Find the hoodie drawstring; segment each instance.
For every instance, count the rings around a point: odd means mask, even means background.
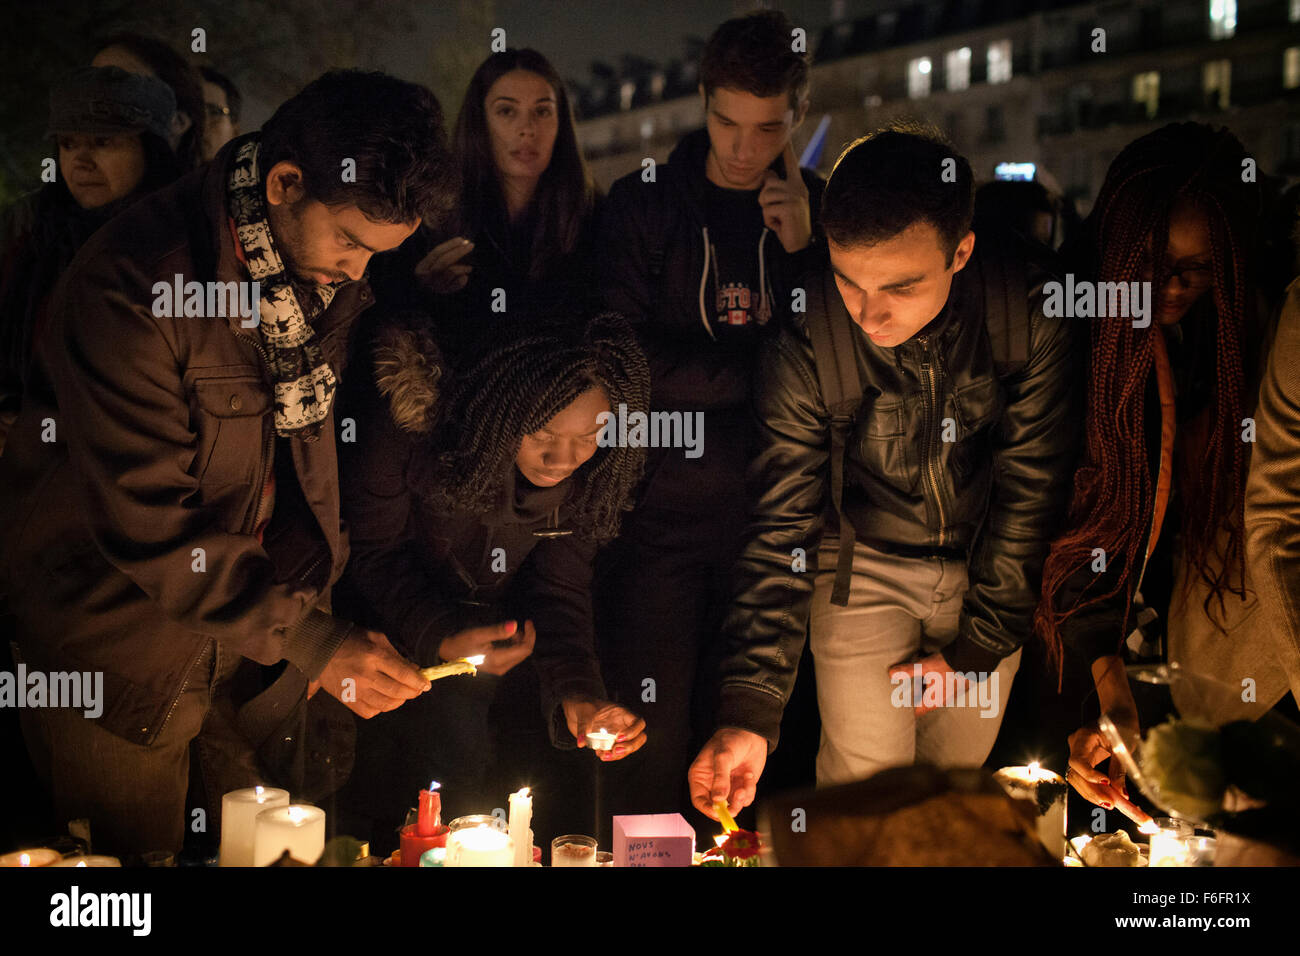
[[[707,318],[705,303],[705,295],[710,259],[710,246],[708,229],[705,225],[702,229],[705,255],[703,267],[700,280],[698,298],[701,321],[710,337],[716,341],[716,337]]]
[[[758,247],[759,271],[760,301],[758,316],[758,324],[765,325],[769,320],[771,315],[768,301],[765,268],[764,245],[770,232],[766,226],[761,235]]]

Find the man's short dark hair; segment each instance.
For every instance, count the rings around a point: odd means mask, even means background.
[[[240,119],[242,104],[242,97],[237,87],[227,76],[208,66],[200,66],[199,71],[204,80],[222,89],[225,95],[226,103],[230,110],[230,118],[232,123],[237,125]]]
[[[932,127],[916,124],[899,124],[857,139],[842,152],[833,168],[822,199],[820,222],[829,240],[844,247],[870,245],[890,239],[916,223],[928,223],[938,231],[941,245],[950,266],[958,244],[971,229],[974,203],[974,183],[970,164]]]
[[[787,93],[795,110],[806,96],[809,84],[810,58],[807,53],[797,53],[792,50],[794,25],[780,10],[761,10],[724,22],[713,32],[703,50],[699,74],[706,97],[718,88],[735,89],[765,98]]]
[[[301,167],[308,196],[327,205],[355,204],[371,221],[406,224],[420,218],[437,229],[455,203],[458,180],[448,145],[442,110],[435,96],[427,88],[375,71],[330,70],[280,106],[263,127],[258,160],[263,179],[276,163],[287,160]]]

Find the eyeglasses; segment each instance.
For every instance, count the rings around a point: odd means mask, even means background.
[[[1184,289],[1195,290],[1202,290],[1209,287],[1213,283],[1214,277],[1213,269],[1209,266],[1201,265],[1190,265],[1178,266],[1166,262],[1161,272],[1170,279],[1177,279],[1179,283]],[[1155,276],[1155,270],[1148,259],[1144,259],[1142,267],[1142,277],[1147,280],[1152,280]]]
[[[217,119],[223,117],[230,117],[234,114],[230,107],[219,106],[212,103],[205,103],[205,109],[207,117],[211,119]]]

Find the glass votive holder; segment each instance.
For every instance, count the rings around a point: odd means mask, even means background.
[[[1217,834],[1213,829],[1206,827],[1197,827],[1188,844],[1189,865],[1201,867],[1211,867],[1215,865],[1215,858],[1217,839]]]
[[[510,867],[514,865],[513,842],[509,836],[506,822],[498,817],[484,813],[456,818],[450,823],[446,841],[445,867]]]
[[[612,852],[606,851],[598,851],[596,854],[596,865],[600,867],[612,867],[614,864],[614,856]]]
[[[1190,866],[1190,844],[1194,834],[1193,827],[1187,821],[1166,817],[1158,817],[1153,820],[1158,829],[1150,836],[1150,867]]]
[[[552,841],[551,867],[594,867],[598,865],[597,856],[597,842],[595,838],[583,835],[572,834],[557,837]]]

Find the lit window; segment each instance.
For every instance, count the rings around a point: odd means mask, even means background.
[[[1010,39],[1003,39],[990,44],[987,53],[987,82],[991,84],[1006,82],[1010,80],[1012,75],[1012,48]]]
[[[959,49],[950,51],[945,55],[945,72],[947,89],[951,91],[964,90],[969,87],[970,66],[972,55],[972,51],[968,46]]]
[[[1234,36],[1236,27],[1237,9],[1236,0],[1209,0],[1210,32],[1211,39],[1225,39]]]
[[[1133,79],[1133,102],[1144,106],[1148,119],[1154,119],[1158,111],[1159,101],[1159,73],[1155,71],[1136,74]]]
[[[932,66],[931,61],[927,56],[911,60],[908,65],[908,96],[914,99],[923,98],[929,95],[931,90],[931,80]]]
[[[624,81],[620,87],[620,109],[627,110],[631,108],[633,97],[637,88],[633,81]]]
[[[1300,47],[1290,47],[1285,50],[1284,57],[1284,88],[1293,89],[1300,86]]]
[[[1224,59],[1205,63],[1203,71],[1203,86],[1207,104],[1212,108],[1227,109],[1230,103],[1231,61]]]

